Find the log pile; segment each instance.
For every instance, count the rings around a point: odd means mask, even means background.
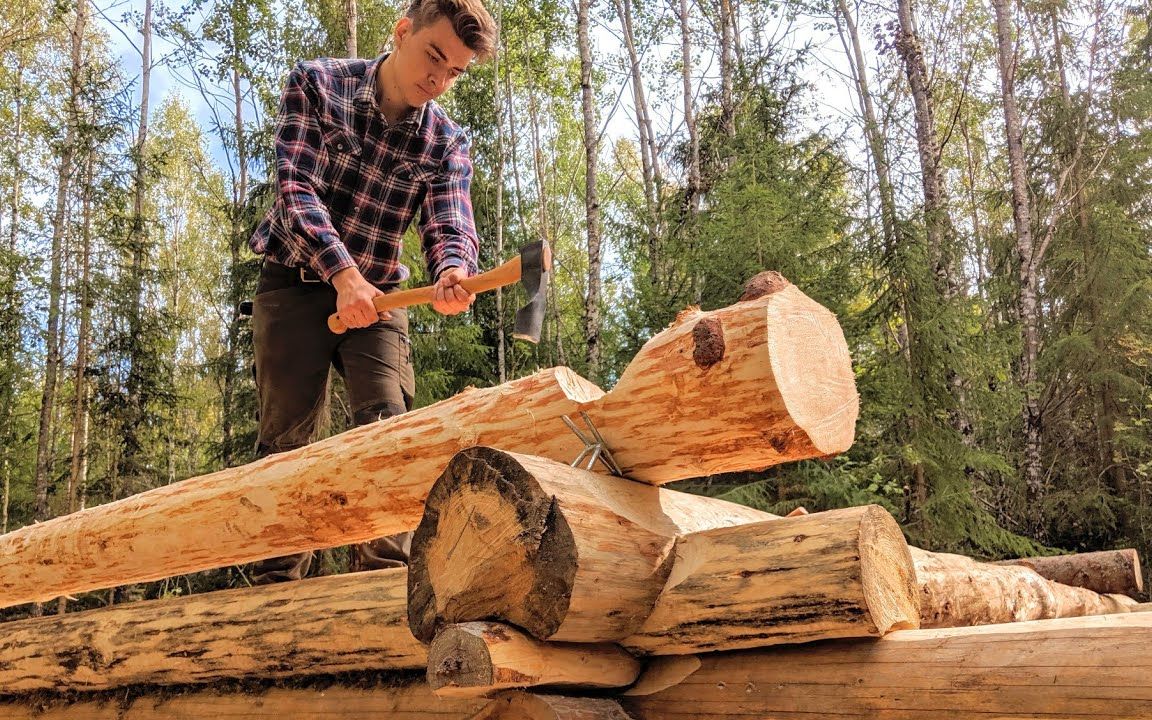
[[[416,529],[410,567],[128,605],[5,624],[0,633],[0,720],[98,718],[397,718],[401,720],[633,720],[771,717],[1148,718],[1152,686],[1145,649],[1152,640],[1152,613],[1135,612],[1143,580],[1133,551],[990,564],[909,547],[894,519],[878,505],[781,516],[661,487],[671,480],[835,454],[850,446],[858,404],[846,344],[833,316],[774,273],[737,305],[708,313],[688,311],[646,345],[609,394],[561,367],[451,400],[295,451],[0,536],[0,606]],[[625,477],[568,466],[583,446],[559,419],[581,414],[602,434]]]

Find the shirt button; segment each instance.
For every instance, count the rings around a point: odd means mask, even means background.
[[[337,149],[342,151],[343,149],[344,151],[344,144],[341,143],[337,145]]]

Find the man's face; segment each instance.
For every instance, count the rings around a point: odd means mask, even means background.
[[[414,108],[438,97],[449,89],[475,58],[475,54],[456,34],[449,19],[441,16],[434,22],[418,30],[414,30],[411,19],[405,17],[400,20],[395,28],[396,78],[405,102]]]

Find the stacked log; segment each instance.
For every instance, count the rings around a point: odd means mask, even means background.
[[[653,718],[796,717],[1139,717],[1152,696],[1143,649],[1152,638],[1152,615],[1131,612],[1142,581],[1132,557],[1096,558],[1071,575],[1040,558],[1004,567],[908,547],[892,516],[876,505],[811,514],[799,509],[787,518],[659,487],[668,481],[833,454],[850,446],[858,406],[847,349],[835,317],[771,273],[737,305],[707,314],[691,309],[645,346],[609,394],[562,368],[451,400],[298,450],[0,537],[0,606],[370,538],[417,526],[410,568],[148,603],[12,624],[0,642],[0,692],[118,689],[115,703],[91,699],[44,708],[41,718],[277,717],[385,717],[413,720],[645,720]],[[188,685],[228,678],[297,678],[311,674],[394,672],[420,667],[426,681],[263,689],[260,693],[188,690]],[[560,419],[581,416],[598,429],[628,479],[567,467],[583,445]],[[0,704],[0,720],[27,716],[28,704]],[[175,685],[161,693],[138,689],[145,685]]]
[[[272,586],[231,590],[129,604],[71,614],[5,623],[0,631],[0,695],[40,690],[97,691],[132,685],[180,685],[246,678],[279,678],[361,671],[386,671],[425,668],[428,650],[410,634],[407,625],[407,569],[399,568],[319,578]]]
[[[429,649],[427,679],[433,691],[442,696],[483,697],[504,689],[543,686],[589,689],[622,688],[635,682],[640,672],[640,663],[624,650],[612,644],[545,643],[530,637],[509,626],[487,622],[475,622],[450,626],[437,634]]]
[[[363,720],[367,718],[387,718],[391,720],[470,720],[485,707],[486,701],[467,698],[437,697],[423,682],[409,678],[359,687],[334,684],[326,686],[298,688],[253,688],[224,689],[206,688],[177,692],[171,690],[151,691],[134,695],[122,693],[94,698],[61,698],[44,701],[31,708],[26,701],[0,702],[0,720],[199,720],[203,718],[242,718],[246,720]]]
[[[1122,594],[1136,599],[1143,595],[1144,587],[1140,562],[1136,550],[1130,548],[1066,555],[1024,558],[1001,561],[997,564],[1017,565],[1029,568],[1046,579],[1066,585],[1084,588],[1101,594]]]
[[[1017,718],[1131,720],[1148,717],[1152,701],[1152,678],[1146,651],[1152,641],[1152,614],[1130,614],[1048,620],[975,627],[895,632],[875,641],[841,641],[699,656],[700,667],[679,683],[650,695],[622,697],[621,704],[638,720],[716,720],[753,717],[806,720],[816,717],[877,718],[892,720]]]
[[[1080,587],[1069,586],[1046,579],[1029,567],[981,563],[964,556],[942,553],[930,553],[913,547],[912,553],[921,590],[921,626],[927,628],[970,626],[1056,618],[1125,613],[1136,605],[1136,601],[1124,595],[1099,593]]]
[[[655,484],[720,472],[754,469],[842,452],[851,445],[859,405],[846,343],[835,317],[778,275],[770,273],[738,304],[712,312],[686,311],[642,348],[608,394],[565,368],[554,368],[489,389],[468,391],[440,403],[356,429],[294,451],[164,487],[0,536],[0,607],[314,549],[361,541],[413,529],[419,522],[427,490],[455,453],[473,445],[490,445],[569,462],[584,446],[561,420],[584,412],[599,430],[628,478]]]

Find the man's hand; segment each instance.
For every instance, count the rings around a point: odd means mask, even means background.
[[[469,292],[460,286],[460,282],[469,276],[463,268],[454,267],[447,270],[441,274],[434,286],[435,292],[432,306],[438,312],[444,315],[455,315],[467,310],[475,298],[474,294]]]
[[[376,296],[384,293],[365,280],[356,267],[350,267],[339,271],[331,276],[331,282],[337,291],[336,311],[341,321],[349,328],[366,328],[381,319],[390,319],[390,313],[378,314],[371,300]]]

